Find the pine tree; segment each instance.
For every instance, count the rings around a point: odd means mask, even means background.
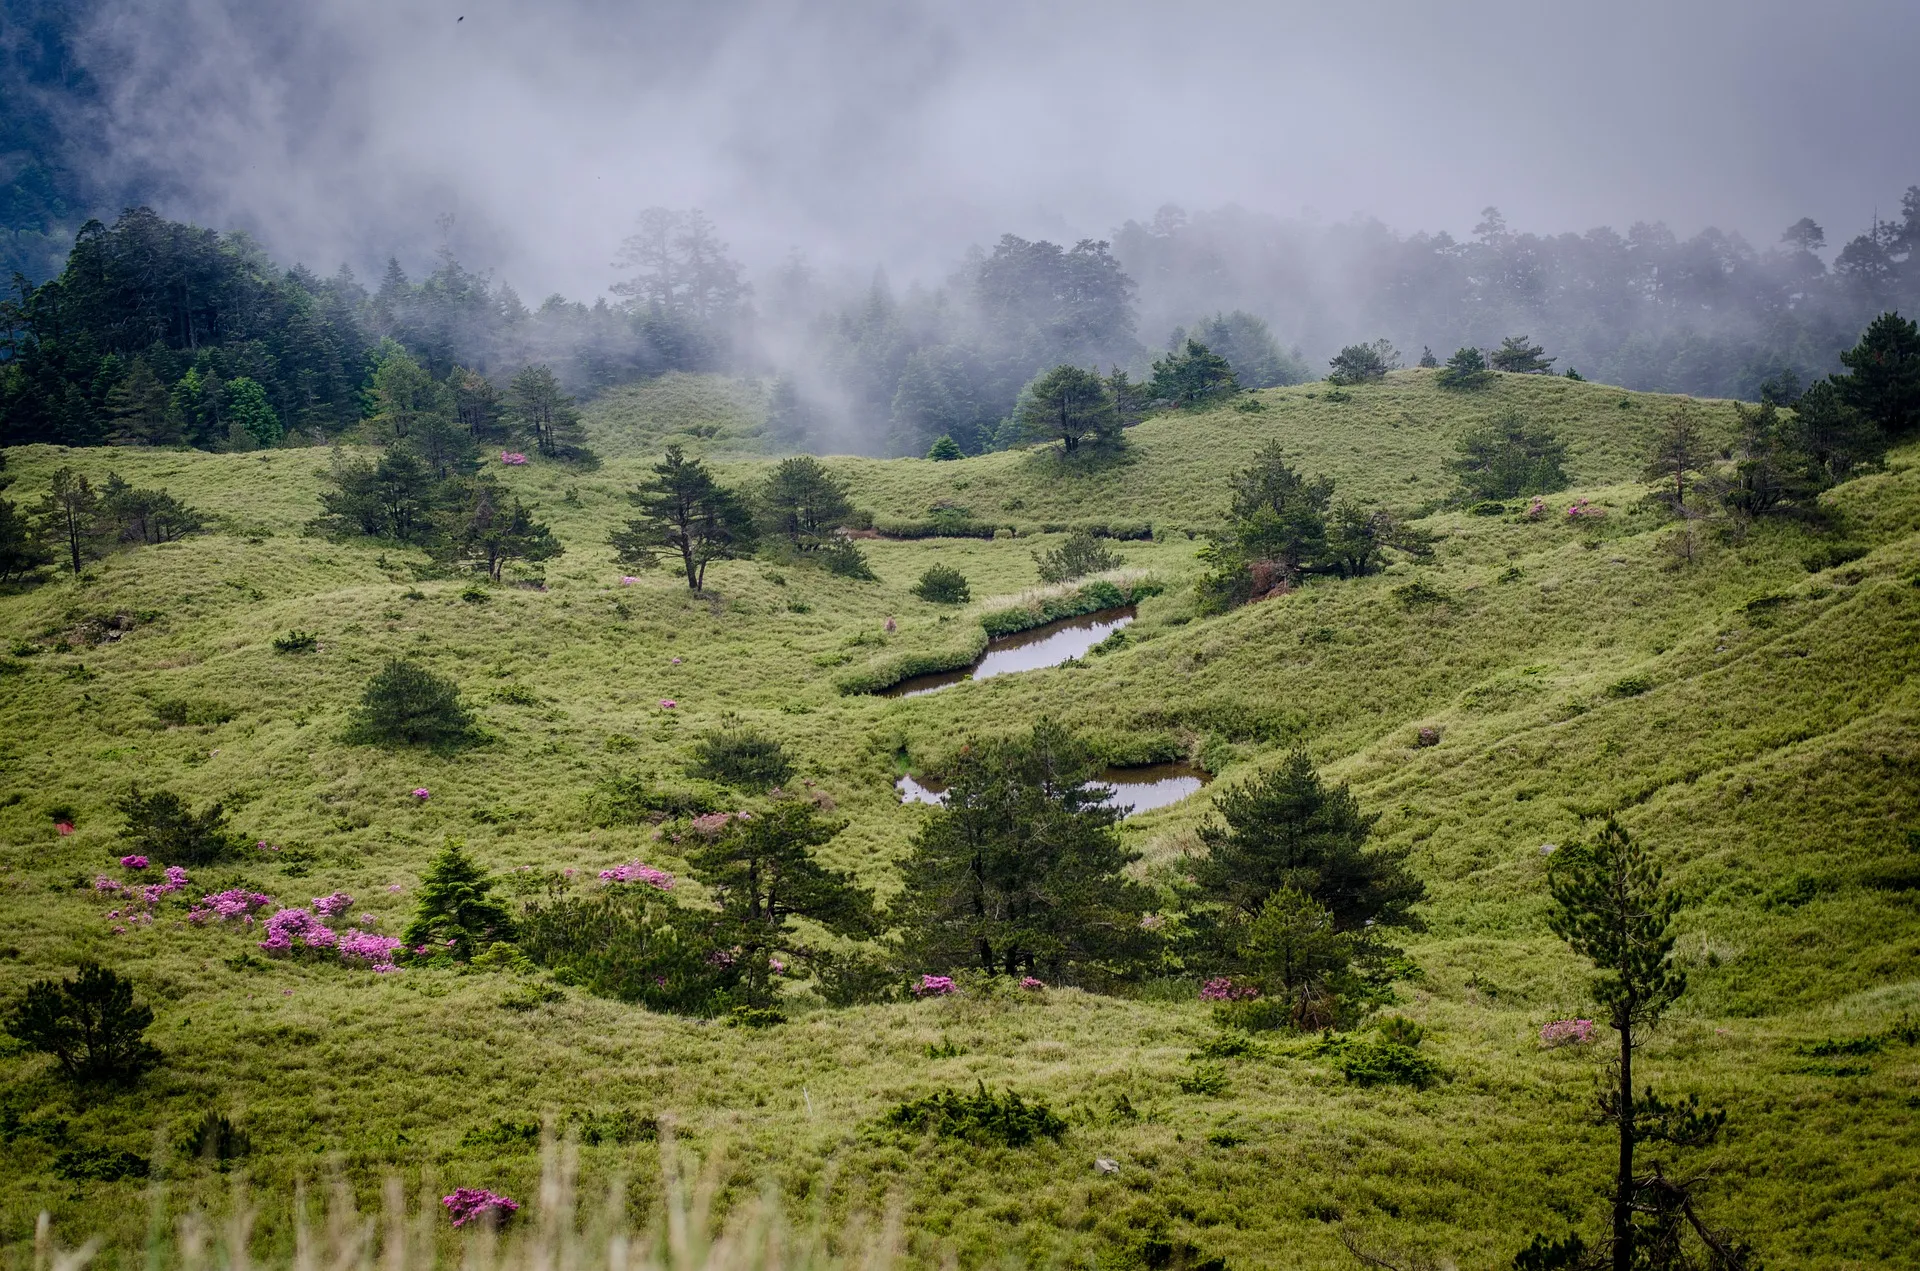
[[[724,932],[717,944],[738,946],[743,982],[750,1004],[762,1005],[772,1000],[771,963],[777,953],[794,950],[792,919],[804,918],[841,937],[866,938],[878,933],[872,893],[858,886],[852,874],[823,867],[811,851],[830,842],[845,825],[817,818],[810,803],[787,798],[745,820],[735,820],[709,844],[693,849],[688,860],[694,875],[710,888],[721,909]]]
[[[450,839],[423,879],[415,914],[402,935],[405,946],[417,956],[435,956],[445,951],[458,961],[467,961],[497,941],[512,940],[516,926],[506,906],[490,895],[492,884],[484,869],[467,854],[460,839]]]
[[[1032,380],[1021,393],[1014,420],[1018,433],[1027,439],[1058,439],[1065,454],[1074,455],[1085,445],[1090,448],[1119,442],[1119,426],[1111,393],[1105,381],[1095,373],[1070,365],[1059,365]]]
[[[77,1082],[131,1082],[161,1061],[161,1052],[143,1039],[155,1016],[151,1008],[134,1000],[132,981],[91,962],[84,962],[73,980],[42,980],[29,986],[22,1000],[9,1011],[4,1022],[5,1032],[29,1049],[54,1056],[65,1078]]]
[[[462,702],[457,685],[408,660],[394,658],[370,680],[348,729],[349,740],[393,746],[398,745],[454,746],[472,739],[472,717]]]
[[[754,523],[744,500],[718,484],[700,459],[687,459],[679,445],[669,445],[662,463],[653,466],[654,477],[629,492],[629,500],[642,513],[610,537],[620,562],[645,568],[657,563],[660,549],[679,554],[689,590],[702,591],[706,569],[711,561],[749,556],[755,547]]]
[[[1551,364],[1558,359],[1544,357],[1544,347],[1530,343],[1530,337],[1526,335],[1505,337],[1500,347],[1493,352],[1489,362],[1495,370],[1512,373],[1542,374],[1550,372]]]
[[[571,458],[583,455],[584,432],[572,397],[565,394],[551,368],[543,364],[528,366],[514,376],[509,384],[507,398],[511,412],[521,428],[533,441],[539,453],[550,458]]]
[[[106,402],[107,411],[112,420],[109,442],[122,445],[165,445],[179,441],[177,420],[171,408],[169,392],[144,359],[135,358],[126,375],[109,393]]]
[[[1467,390],[1484,387],[1494,379],[1494,373],[1489,369],[1486,359],[1478,348],[1462,347],[1453,354],[1436,378],[1436,383],[1445,388]]]
[[[476,479],[465,483],[467,494],[463,505],[449,517],[434,553],[444,560],[469,562],[484,570],[492,581],[499,582],[505,564],[514,560],[543,561],[559,556],[564,550],[547,525],[534,520],[534,509],[523,504],[516,495],[510,499],[493,481]]]
[[[963,451],[950,435],[943,434],[934,441],[925,458],[936,461],[950,461],[965,458]]]
[[[1633,1053],[1686,988],[1686,975],[1673,963],[1674,921],[1683,901],[1678,891],[1665,883],[1661,868],[1618,822],[1610,817],[1595,841],[1556,853],[1549,866],[1548,883],[1554,906],[1548,916],[1549,928],[1596,969],[1590,991],[1616,1033],[1618,1049],[1601,1107],[1615,1126],[1617,1150],[1611,1209],[1611,1264],[1615,1271],[1633,1271],[1635,1267],[1693,1265],[1680,1260],[1680,1240],[1689,1227],[1710,1252],[1709,1267],[1731,1271],[1752,1265],[1750,1251],[1730,1235],[1707,1226],[1692,1208],[1691,1185],[1669,1177],[1657,1166],[1650,1176],[1636,1173],[1636,1148],[1645,1141],[1662,1141],[1678,1147],[1699,1147],[1714,1138],[1724,1121],[1724,1112],[1702,1112],[1694,1098],[1671,1104],[1647,1089],[1636,1097],[1633,1087]]]
[[[1424,369],[1435,369],[1440,366],[1440,362],[1429,346],[1423,346],[1422,353],[1417,362],[1418,367]]]
[[[1415,925],[1412,907],[1425,898],[1425,886],[1406,866],[1407,850],[1367,845],[1379,814],[1364,814],[1347,786],[1325,786],[1304,751],[1294,751],[1280,767],[1220,794],[1214,803],[1221,820],[1204,822],[1198,834],[1209,855],[1197,862],[1194,876],[1203,893],[1243,920],[1256,918],[1272,895],[1290,887],[1329,909],[1338,931],[1359,931],[1370,925]]]
[[[810,456],[798,456],[782,460],[771,472],[757,499],[761,520],[768,532],[786,538],[796,549],[817,546],[825,536],[851,516],[854,511],[843,486],[821,462]]]
[[[284,436],[282,424],[269,403],[264,388],[253,379],[242,376],[228,382],[225,391],[225,406],[230,440],[238,439],[243,435],[255,447],[270,447],[278,444]]]
[[[1226,358],[1214,352],[1206,345],[1189,338],[1182,350],[1171,352],[1152,364],[1152,377],[1147,389],[1153,398],[1189,407],[1200,406],[1239,392],[1239,384],[1233,368]]]
[[[1850,373],[1833,380],[1843,402],[1859,411],[1896,440],[1920,428],[1920,326],[1890,311],[1875,318],[1854,348],[1839,355]]]
[[[1642,480],[1673,485],[1668,502],[1676,512],[1684,512],[1688,476],[1705,470],[1713,463],[1714,451],[1698,421],[1691,412],[1681,408],[1673,413],[1657,438],[1642,474]]]
[[[905,885],[890,913],[890,925],[900,928],[911,964],[938,973],[972,965],[990,974],[1040,974],[1049,979],[1096,979],[1124,968],[1144,953],[1150,940],[1139,921],[1152,901],[1146,889],[1123,875],[1136,856],[1121,845],[1106,790],[1089,785],[1098,767],[1090,749],[1059,724],[1043,718],[1026,737],[968,743],[953,764],[947,801],[916,835],[903,870]]]
[[[39,533],[46,541],[59,545],[68,557],[72,572],[77,575],[85,562],[100,558],[109,544],[112,529],[102,513],[100,497],[87,480],[70,468],[62,467],[52,475],[47,493],[33,510]]]
[[[1516,412],[1508,411],[1484,426],[1468,432],[1457,444],[1458,456],[1447,464],[1459,477],[1465,497],[1492,500],[1563,490],[1569,481],[1563,466],[1569,448],[1547,428],[1534,426]]]

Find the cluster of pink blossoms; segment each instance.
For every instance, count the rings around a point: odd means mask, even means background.
[[[1031,976],[1025,976],[1020,982],[1020,987],[1025,990],[1032,991],[1041,991],[1047,987],[1043,981]]]
[[[120,864],[123,868],[131,870],[145,870],[149,864],[149,858],[143,855],[128,855],[120,858]]]
[[[704,837],[711,838],[719,834],[735,819],[742,821],[751,820],[749,812],[717,812],[694,818],[689,824],[689,828],[694,832]]]
[[[1216,977],[1205,982],[1200,991],[1200,997],[1202,1001],[1225,1002],[1258,998],[1259,990],[1251,985],[1236,985],[1230,977]]]
[[[519,1203],[505,1196],[485,1189],[460,1188],[442,1198],[441,1202],[452,1218],[452,1225],[457,1228],[476,1219],[486,1218],[497,1224],[503,1222],[520,1208]]]
[[[502,451],[500,455],[500,460],[504,465],[515,466],[524,465],[529,461],[525,453]]]
[[[354,899],[350,894],[343,892],[336,892],[327,896],[313,898],[312,906],[315,911],[326,917],[335,917],[346,913],[352,907]]]
[[[616,883],[641,882],[663,891],[672,890],[675,880],[672,874],[636,860],[631,863],[600,871],[598,876],[603,882]]]
[[[1527,519],[1537,521],[1542,519],[1547,513],[1547,505],[1543,496],[1534,496],[1525,512]]]
[[[222,921],[238,919],[251,925],[253,913],[273,902],[267,894],[249,892],[244,889],[230,889],[222,892],[204,896],[201,903],[189,909],[187,919],[195,925],[203,925],[210,920]]]
[[[263,951],[276,955],[286,955],[301,949],[316,951],[333,950],[346,964],[366,967],[382,973],[398,970],[394,958],[402,947],[401,939],[355,928],[336,931],[325,924],[322,917],[337,917],[345,914],[353,905],[353,897],[342,891],[312,900],[313,908],[282,908],[266,921],[266,939],[259,943]],[[361,923],[370,926],[374,915],[362,914]]]
[[[1590,503],[1585,497],[1578,497],[1566,508],[1566,515],[1569,520],[1575,522],[1584,520],[1605,518],[1606,513],[1604,508]]]
[[[1595,1025],[1593,1020],[1586,1019],[1555,1020],[1543,1026],[1540,1032],[1541,1043],[1545,1046],[1551,1048],[1572,1044],[1584,1044],[1590,1042]]]
[[[951,977],[923,974],[919,983],[912,986],[912,991],[916,997],[941,996],[954,995],[960,990]]]

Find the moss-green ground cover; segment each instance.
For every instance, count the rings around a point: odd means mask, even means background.
[[[1637,508],[1639,454],[1673,400],[1558,380],[1506,377],[1488,393],[1453,396],[1409,372],[1331,402],[1314,386],[1260,393],[1263,408],[1154,419],[1134,430],[1127,460],[1084,474],[1024,452],[955,462],[832,460],[864,509],[910,520],[944,499],[1020,537],[864,543],[880,582],[852,582],[806,566],[720,562],[702,599],[661,571],[624,586],[603,544],[647,458],[613,458],[592,474],[539,465],[504,472],[569,546],[537,590],[416,580],[409,551],[304,537],[325,455],[11,451],[22,495],[60,464],[167,488],[220,518],[218,533],[108,558],[85,575],[0,598],[0,637],[15,648],[0,679],[0,989],[95,957],[139,978],[169,1062],[133,1092],[76,1100],[32,1056],[10,1056],[0,1230],[9,1263],[24,1265],[35,1212],[108,1236],[115,1266],[137,1257],[148,1220],[139,1182],[63,1182],[46,1118],[67,1121],[67,1142],[151,1153],[215,1108],[245,1121],[265,1246],[286,1241],[292,1181],[340,1171],[370,1203],[385,1175],[526,1193],[538,1168],[531,1146],[459,1146],[494,1120],[625,1109],[671,1118],[702,1153],[722,1150],[742,1196],[765,1180],[832,1213],[902,1195],[919,1260],[1087,1262],[1161,1231],[1235,1267],[1351,1265],[1337,1231],[1475,1266],[1503,1265],[1533,1231],[1593,1230],[1611,1141],[1586,1119],[1598,1055],[1538,1047],[1541,1024],[1583,1012],[1583,973],[1545,928],[1544,845],[1574,841],[1609,811],[1647,839],[1693,898],[1681,944],[1693,988],[1642,1061],[1656,1083],[1726,1101],[1732,1132],[1693,1163],[1713,1169],[1706,1204],[1782,1267],[1920,1266],[1920,1050],[1897,1043],[1840,1061],[1801,1053],[1806,1043],[1874,1034],[1920,1003],[1920,693],[1920,454],[1828,494],[1838,532],[1766,524],[1675,569],[1665,519]],[[1398,989],[1448,1078],[1425,1090],[1355,1087],[1297,1043],[1229,1061],[1226,1094],[1185,1094],[1177,1081],[1214,1027],[1188,985],[1119,1000],[1054,989],[832,1011],[796,1001],[791,1024],[755,1031],[655,1015],[513,976],[264,961],[239,930],[184,926],[182,905],[120,934],[88,882],[121,854],[112,800],[135,780],[233,806],[238,827],[278,849],[244,865],[197,871],[189,895],[245,884],[292,904],[342,888],[397,933],[424,868],[448,835],[530,891],[547,870],[593,872],[637,857],[684,872],[649,827],[596,827],[588,795],[609,771],[676,778],[696,735],[732,716],[780,739],[849,826],[822,854],[885,892],[922,809],[896,803],[896,773],[932,769],[967,734],[1013,729],[1044,712],[1083,727],[1120,763],[1194,754],[1232,783],[1299,742],[1371,810],[1429,883],[1428,930],[1406,942],[1426,976]],[[1570,441],[1575,484],[1545,520],[1438,512],[1436,558],[1202,619],[1191,608],[1197,531],[1218,519],[1225,477],[1270,437],[1353,496],[1417,507],[1450,488],[1444,462],[1460,432],[1512,406]],[[978,618],[1037,585],[1031,553],[1061,541],[1043,524],[1153,521],[1155,541],[1117,544],[1128,565],[1167,584],[1113,652],[903,701],[838,691],[853,671],[974,641]],[[492,740],[452,757],[344,745],[342,725],[368,675],[403,653],[459,680]],[[1062,1143],[998,1150],[875,1130],[894,1102],[978,1080],[1048,1101],[1072,1123]],[[1206,795],[1126,823],[1150,874],[1192,850]],[[921,603],[908,588],[936,560],[965,572],[975,601],[959,608]],[[646,1205],[652,1145],[586,1147],[590,1179],[626,1169]],[[179,1161],[166,1171],[172,1203],[223,1196],[229,1180]],[[136,624],[116,641],[83,643],[85,619],[121,612]],[[1802,562],[1839,538],[1866,554],[1817,573]],[[293,627],[318,633],[317,653],[276,654],[270,642]],[[1556,514],[1577,493],[1609,510],[1584,528]],[[63,803],[78,814],[70,837],[47,814]],[[1730,405],[1694,403],[1730,434]]]

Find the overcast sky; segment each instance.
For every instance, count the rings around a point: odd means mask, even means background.
[[[1919,3],[1873,0],[1812,5],[1771,0],[1591,0],[1581,3],[1102,3],[761,0],[615,3],[610,0],[306,0],[294,6],[248,0],[111,1],[82,48],[108,94],[108,113],[83,135],[85,159],[151,190],[165,213],[253,231],[276,252],[322,269],[399,252],[417,266],[439,238],[435,219],[452,212],[455,244],[469,264],[493,268],[528,296],[599,294],[637,209],[702,206],[748,263],[764,268],[797,247],[817,264],[937,278],[965,246],[1010,231],[1062,239],[1099,236],[1170,201],[1194,210],[1231,203],[1284,216],[1376,216],[1395,228],[1470,232],[1483,205],[1499,205],[1514,228],[1556,232],[1659,218],[1684,235],[1714,223],[1767,246],[1791,220],[1811,214],[1838,244],[1920,179]]]

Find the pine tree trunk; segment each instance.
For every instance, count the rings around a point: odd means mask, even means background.
[[[1620,1040],[1618,1103],[1618,1164],[1613,1205],[1613,1238],[1612,1263],[1613,1271],[1632,1271],[1634,1250],[1631,1214],[1634,1185],[1634,1123],[1632,1089],[1632,1054],[1631,1013],[1624,1009],[1617,1013],[1615,1021]]]

